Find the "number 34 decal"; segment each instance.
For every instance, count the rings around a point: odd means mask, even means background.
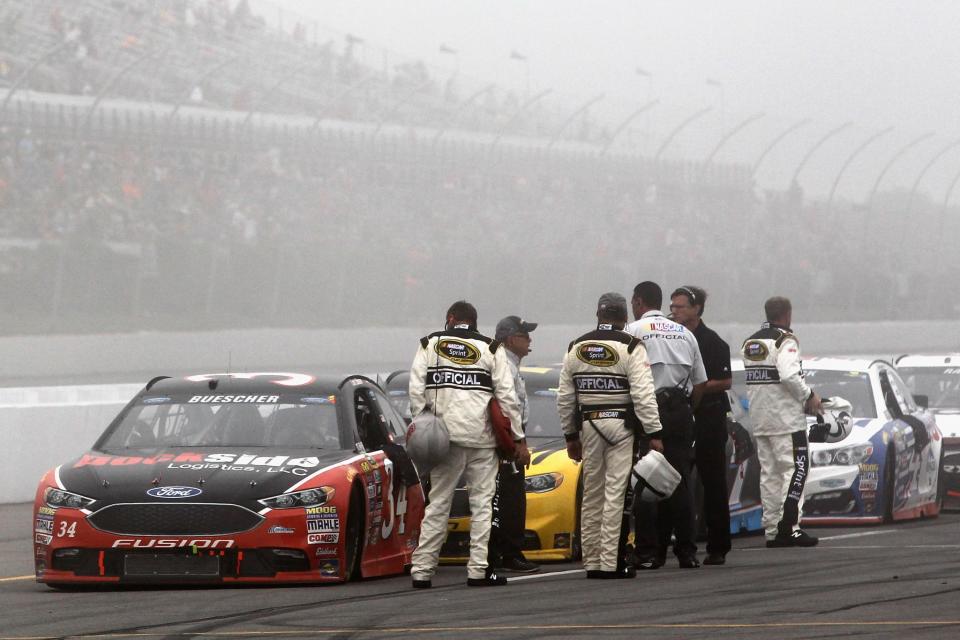
[[[389,506],[388,512],[389,516],[389,520],[385,521],[381,527],[381,536],[385,539],[389,537],[392,533],[396,524],[398,534],[405,534],[405,515],[407,511],[407,492],[406,487],[401,486],[396,501],[394,497],[394,466],[391,460],[385,458],[383,462],[388,480],[388,486],[385,491]]]
[[[64,520],[59,521],[59,526],[57,530],[57,537],[65,537],[74,538],[76,534],[76,522],[70,523]]]

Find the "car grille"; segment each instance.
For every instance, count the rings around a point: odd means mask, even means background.
[[[263,520],[262,516],[237,505],[185,503],[177,504],[137,503],[110,505],[89,516],[88,520],[97,529],[111,533],[129,535],[217,535],[238,533],[252,529]]]

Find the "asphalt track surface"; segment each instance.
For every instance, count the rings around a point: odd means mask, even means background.
[[[251,588],[147,588],[60,592],[36,583],[32,577],[31,505],[0,506],[0,639],[51,638],[478,638],[774,638],[959,638],[960,630],[960,514],[947,514],[935,519],[870,527],[817,528],[822,543],[815,549],[766,549],[760,536],[737,537],[726,566],[682,570],[673,562],[658,571],[641,572],[635,580],[587,581],[579,566],[567,563],[544,565],[541,573],[513,578],[507,587],[467,588],[464,567],[441,567],[431,590],[412,590],[407,575],[340,585]]]

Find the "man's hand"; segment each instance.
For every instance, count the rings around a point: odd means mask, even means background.
[[[664,450],[662,440],[659,438],[651,438],[649,441],[649,448],[658,452],[663,453]]]
[[[570,459],[578,462],[582,460],[582,445],[581,440],[577,439],[566,442],[566,446],[568,455]]]
[[[529,450],[524,439],[521,441],[516,443],[515,456],[515,461],[525,467],[529,468],[531,458]]]
[[[811,395],[804,404],[804,410],[807,415],[819,415],[823,413],[822,400],[820,396],[813,391]]]

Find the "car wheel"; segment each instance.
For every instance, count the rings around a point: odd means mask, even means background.
[[[364,531],[363,506],[360,490],[354,486],[351,496],[349,509],[346,523],[344,527],[345,543],[345,555],[344,582],[360,578],[360,560],[362,555],[363,535]]]
[[[895,458],[893,450],[889,450],[887,455],[883,473],[884,503],[883,522],[888,523],[893,521],[895,479]]]
[[[581,512],[583,491],[582,476],[582,472],[578,477],[578,482],[575,503],[575,526],[571,541],[571,561],[576,562],[582,560],[581,527]]]

